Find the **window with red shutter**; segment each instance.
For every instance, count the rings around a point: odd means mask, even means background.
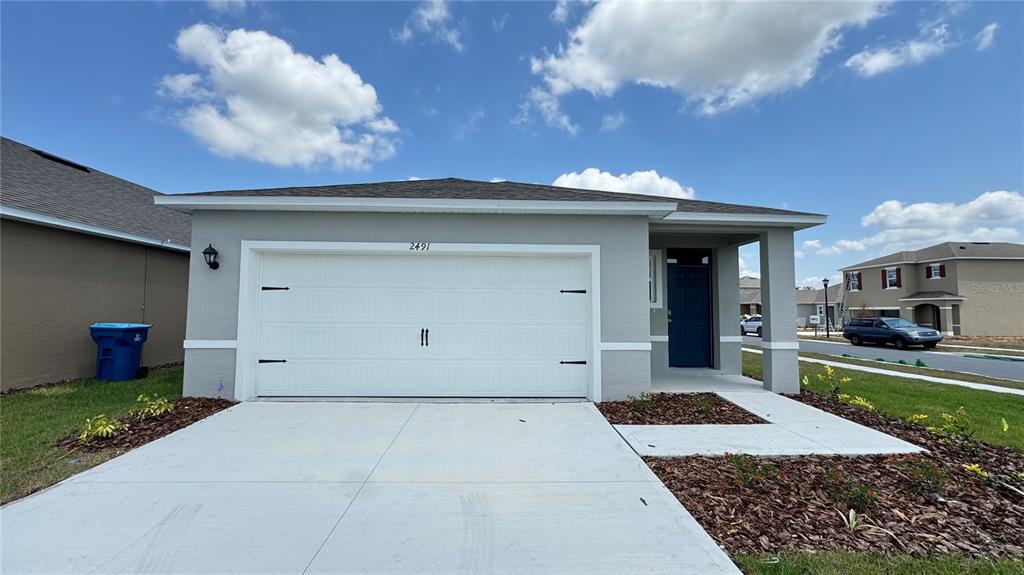
[[[946,273],[945,266],[944,264],[940,264],[939,267],[939,277],[946,277]]]
[[[898,287],[902,287],[901,274],[901,268],[896,268],[896,282],[895,287],[900,288]]]
[[[933,276],[932,270],[932,266],[928,265],[925,269],[926,280],[927,279],[931,279]]]

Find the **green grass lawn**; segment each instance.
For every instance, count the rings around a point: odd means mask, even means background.
[[[1018,389],[1024,389],[1024,381],[1017,381],[959,372],[949,371],[927,367],[918,367],[913,364],[901,364],[889,361],[878,361],[871,358],[870,354],[861,353],[859,357],[846,357],[814,352],[800,352],[800,356],[842,363],[847,363],[894,371],[930,376]],[[1021,362],[1021,370],[1024,371],[1024,362]]]
[[[122,382],[111,382],[86,379],[49,387],[33,389],[0,397],[0,500],[5,501],[54,483],[102,462],[118,454],[112,450],[94,453],[77,452],[69,457],[67,451],[53,446],[56,441],[79,429],[86,418],[101,414],[116,418],[126,415],[141,393],[154,394],[171,399],[181,396],[183,371],[180,367],[155,371],[146,379]],[[81,463],[71,464],[68,459],[78,459]]]
[[[843,393],[862,396],[873,404],[879,411],[891,416],[905,418],[917,414],[927,414],[930,421],[941,421],[941,413],[952,413],[960,406],[964,407],[971,419],[976,438],[995,444],[1006,445],[1024,452],[1024,397],[961,387],[836,368],[837,375],[851,377],[852,381],[843,386]],[[823,371],[825,366],[801,362],[800,367],[801,376],[806,375],[809,382],[808,390],[823,393],[829,393],[824,385],[820,384],[815,376]],[[744,351],[743,356],[743,373],[760,380],[762,376],[761,355]],[[1006,418],[1009,428],[1006,433],[1002,430],[1001,418]]]
[[[891,557],[880,555],[846,552],[823,552],[785,555],[778,559],[744,555],[733,557],[737,564],[747,575],[1019,575],[1024,574],[1024,563],[1019,560],[975,560],[943,556],[927,558]]]

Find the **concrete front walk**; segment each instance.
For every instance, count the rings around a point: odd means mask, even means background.
[[[510,573],[739,573],[735,566],[590,403],[423,404],[419,403],[249,402],[230,409],[1,509],[3,573]]]
[[[739,453],[762,456],[825,455],[857,455],[914,453],[924,451],[912,444],[788,398],[763,390],[760,382],[741,376],[716,376],[696,373],[658,379],[654,383],[655,391],[678,392],[712,392],[767,421],[766,424],[742,425],[620,425],[614,426],[639,454],[649,456],[723,455],[727,453]]]

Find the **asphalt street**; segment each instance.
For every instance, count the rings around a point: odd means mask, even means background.
[[[800,340],[800,351],[821,353],[840,356],[845,353],[858,358],[871,360],[881,358],[892,361],[903,359],[912,366],[919,358],[930,367],[944,370],[981,375],[998,378],[1024,381],[1024,361],[1012,361],[972,358],[956,353],[925,351],[919,348],[913,348],[903,351],[887,346],[868,344],[861,346],[853,346],[846,342],[834,342]],[[743,344],[760,347],[761,342],[760,338],[753,336],[744,336]],[[884,363],[877,366],[884,367]]]

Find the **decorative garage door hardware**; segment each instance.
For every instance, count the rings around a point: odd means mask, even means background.
[[[421,346],[429,346],[429,329],[421,329]]]
[[[558,363],[563,364],[576,364],[583,365],[587,364],[587,361],[583,360],[577,360],[575,361],[561,361]]]
[[[262,286],[261,289],[263,291],[271,291],[288,290],[291,288],[287,287],[266,286]]]
[[[586,294],[587,290],[583,289],[585,290],[560,290],[559,293],[565,293],[582,294]]]
[[[259,364],[272,363],[287,363],[287,360],[283,359],[259,359],[258,362]]]

